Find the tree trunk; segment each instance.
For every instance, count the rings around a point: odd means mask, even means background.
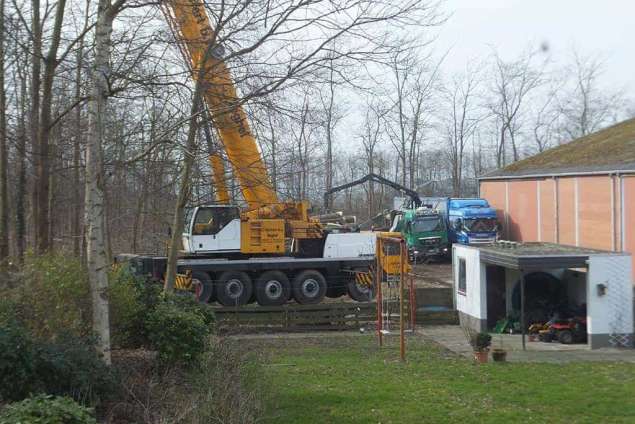
[[[329,87],[330,91],[329,100],[327,111],[326,134],[327,147],[326,156],[326,170],[325,191],[328,191],[333,188],[333,137],[334,125],[333,123],[334,119],[333,115],[334,101],[334,92],[333,69],[333,64],[331,61],[330,68],[330,72]],[[332,196],[328,196],[326,208],[332,210]]]
[[[108,264],[106,247],[105,220],[105,202],[103,152],[105,119],[107,112],[107,102],[109,94],[108,78],[111,72],[110,62],[112,23],[114,14],[109,0],[99,0],[95,33],[95,55],[91,73],[92,80],[91,97],[88,106],[88,126],[86,148],[86,182],[85,205],[85,223],[87,234],[87,265],[91,290],[93,317],[93,332],[98,336],[98,349],[107,365],[111,363],[110,346],[109,310],[107,293],[108,287]]]
[[[8,183],[8,153],[6,133],[6,100],[4,71],[5,67],[4,52],[4,38],[5,0],[0,0],[0,274],[3,274],[9,254],[9,243],[8,230],[9,214]]]
[[[33,163],[36,169],[40,159],[38,139],[40,105],[40,101],[42,42],[42,30],[40,16],[40,0],[31,0],[32,18],[31,27],[32,41],[31,70],[31,79],[30,92],[31,94],[29,119],[30,131],[30,139]],[[38,235],[35,229],[37,225],[39,189],[38,184],[35,182],[33,183],[31,200],[32,206],[31,220],[33,232],[33,242],[36,247],[38,243]]]
[[[277,143],[276,134],[271,115],[273,115],[270,113],[267,114],[271,135],[271,174],[273,190],[277,192],[278,188],[278,181],[277,183],[278,175],[277,162],[276,158],[277,152]]]
[[[50,186],[50,133],[53,81],[57,64],[57,53],[60,42],[66,0],[59,0],[56,7],[56,12],[50,48],[45,59],[45,67],[42,88],[41,110],[39,124],[39,129],[37,133],[38,155],[36,170],[36,193],[37,211],[35,219],[36,242],[36,252],[41,253],[46,252],[50,246],[49,196]]]
[[[22,262],[26,248],[26,198],[27,194],[26,181],[27,168],[26,159],[26,127],[27,111],[26,107],[27,87],[27,76],[18,70],[20,78],[20,95],[18,120],[17,143],[18,166],[17,175],[17,195],[15,212],[16,216],[16,241],[17,255],[20,262]]]
[[[81,250],[81,201],[80,178],[81,154],[81,136],[82,132],[81,117],[81,106],[77,105],[75,112],[75,133],[73,139],[73,207],[71,223],[71,233],[73,240],[73,255],[80,258]],[[82,37],[79,43],[77,55],[77,59],[75,98],[79,99],[81,95],[82,72],[83,62],[83,53],[84,41]]]
[[[202,102],[201,91],[203,78],[198,78],[193,99],[186,144],[183,152],[184,156],[177,201],[176,203],[167,263],[166,277],[164,284],[164,291],[168,293],[173,292],[177,271],[177,255],[181,242],[181,236],[184,226],[184,210],[190,196],[191,186],[191,173],[194,163],[197,146],[197,137],[199,125],[199,113],[202,108]]]

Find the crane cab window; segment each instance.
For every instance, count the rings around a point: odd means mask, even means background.
[[[237,208],[226,207],[220,208],[206,207],[208,208],[199,208],[195,217],[192,233],[194,235],[212,235],[216,234],[224,228],[231,221],[239,218],[239,213]]]

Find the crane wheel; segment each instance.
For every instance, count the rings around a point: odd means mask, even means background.
[[[292,286],[293,295],[296,301],[301,304],[316,304],[321,302],[324,298],[327,288],[327,284],[323,275],[318,270],[306,270],[301,272],[293,279]]]
[[[372,276],[367,270],[356,270],[355,274],[348,280],[347,284],[348,294],[354,301],[365,302],[372,300],[374,296]]]
[[[291,293],[291,285],[286,275],[280,271],[266,271],[257,279],[255,287],[255,294],[258,304],[265,306],[276,306],[285,304],[289,300]]]
[[[226,271],[220,275],[219,280],[216,285],[216,293],[218,302],[225,306],[240,306],[246,304],[251,298],[253,289],[251,279],[245,272],[231,271]]]
[[[199,271],[192,271],[192,285],[194,289],[196,300],[201,303],[208,303],[214,301],[214,286],[211,278],[208,273]]]

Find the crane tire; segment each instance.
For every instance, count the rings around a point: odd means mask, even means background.
[[[374,291],[372,285],[372,275],[366,270],[358,270],[358,272],[349,279],[347,283],[348,294],[354,301],[363,302],[371,301],[374,297]]]
[[[218,302],[225,306],[241,306],[246,304],[251,298],[253,290],[252,281],[248,274],[238,271],[226,271],[220,275],[219,280],[216,285],[216,294]]]
[[[296,301],[301,304],[316,304],[321,302],[324,298],[327,288],[327,284],[323,275],[318,270],[305,270],[296,275],[292,283],[292,289],[293,295]]]
[[[291,284],[287,276],[282,271],[272,271],[265,271],[257,280],[255,286],[255,294],[258,304],[264,306],[277,306],[285,304],[289,299],[291,295]]]
[[[208,273],[200,271],[192,271],[192,284],[194,287],[195,296],[197,301],[201,303],[209,303],[215,301],[214,291],[214,287],[213,282],[211,278]]]

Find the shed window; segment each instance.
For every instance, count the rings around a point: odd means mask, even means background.
[[[466,292],[466,262],[464,258],[459,258],[458,269],[458,291],[463,294],[467,293]]]

